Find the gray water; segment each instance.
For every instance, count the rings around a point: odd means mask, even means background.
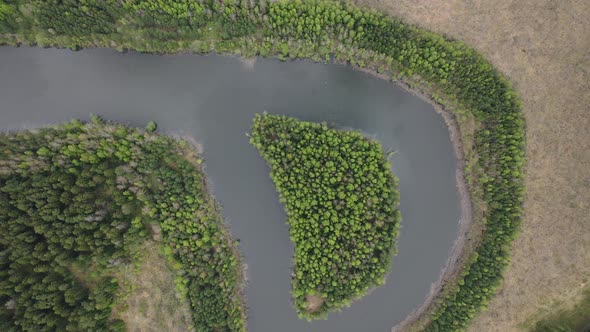
[[[458,231],[460,212],[455,173],[456,162],[447,129],[442,119],[429,104],[389,83],[340,65],[315,64],[306,61],[282,62],[259,58],[252,69],[236,58],[218,56],[121,54],[111,50],[86,50],[78,52],[52,49],[2,47],[0,51],[0,129],[19,129],[59,123],[75,118],[87,120],[89,113],[99,114],[107,119],[143,127],[151,120],[157,121],[161,132],[192,135],[202,144],[210,182],[234,237],[241,240],[241,249],[248,267],[247,303],[249,308],[248,328],[253,332],[300,332],[304,331],[341,332],[385,332],[405,318],[413,309],[422,304],[445,264]],[[289,238],[284,212],[269,176],[269,169],[246,138],[254,114],[264,111],[291,116],[310,121],[326,121],[337,126],[355,128],[381,141],[384,148],[398,152],[391,158],[393,170],[400,180],[402,227],[398,243],[399,254],[393,258],[392,267],[385,284],[341,312],[331,314],[327,320],[310,322],[298,319],[290,301],[290,279],[293,248]]]

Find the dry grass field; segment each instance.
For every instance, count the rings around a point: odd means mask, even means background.
[[[132,285],[132,289],[125,302],[125,309],[116,315],[125,322],[127,332],[188,332],[193,331],[191,317],[190,304],[185,300],[179,300],[174,281],[175,275],[166,258],[161,252],[160,243],[153,241],[147,241],[141,248],[142,255],[139,270],[130,266],[121,274],[127,284]]]
[[[530,327],[531,322],[558,308],[566,308],[581,300],[584,289],[590,287],[590,0],[354,0],[358,3],[380,9],[411,23],[465,42],[480,51],[512,82],[524,101],[524,112],[527,123],[527,166],[525,214],[520,234],[514,244],[511,264],[506,272],[503,286],[486,311],[479,315],[472,326],[470,331],[515,331]]]

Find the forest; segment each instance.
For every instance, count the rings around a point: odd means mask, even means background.
[[[388,271],[400,222],[399,197],[397,190],[397,180],[391,172],[389,163],[378,142],[363,137],[359,132],[331,129],[327,125],[301,121],[283,116],[256,114],[251,135],[251,143],[271,167],[271,177],[276,186],[287,213],[290,236],[295,245],[293,289],[293,296],[296,308],[301,317],[314,318],[325,316],[329,310],[338,309],[366,293],[368,289],[384,283],[384,276]],[[315,305],[310,304],[315,297]]]
[[[187,298],[191,304],[193,325],[197,331],[245,331],[245,308],[241,296],[242,266],[233,241],[225,229],[214,201],[208,196],[199,158],[187,142],[152,133],[156,124],[150,123],[148,132],[106,122],[94,115],[91,124],[74,120],[61,126],[0,135],[0,304],[0,331],[125,331],[125,322],[113,315],[113,309],[118,303],[122,285],[115,272],[120,264],[133,264],[139,253],[140,245],[150,237],[151,225],[159,225],[163,233],[163,250],[177,265],[176,285],[178,292]]]
[[[467,165],[465,169],[471,195],[478,209],[473,219],[485,230],[478,237],[476,250],[461,268],[463,273],[457,282],[446,285],[441,298],[430,313],[430,322],[424,328],[428,331],[452,331],[465,328],[469,322],[487,303],[502,280],[502,272],[510,260],[510,244],[517,234],[521,218],[524,187],[525,131],[521,102],[508,81],[473,49],[463,44],[415,27],[375,11],[337,2],[318,0],[305,0],[268,2],[255,0],[164,1],[160,0],[86,0],[82,1],[50,0],[3,0],[0,4],[0,44],[52,46],[76,49],[83,47],[112,47],[121,51],[134,50],[143,52],[164,53],[189,51],[203,53],[214,51],[249,56],[273,56],[284,60],[302,58],[324,61],[332,59],[377,72],[422,91],[453,114],[461,130]],[[76,15],[83,16],[78,20],[71,20]]]

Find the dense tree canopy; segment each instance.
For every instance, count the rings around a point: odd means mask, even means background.
[[[334,308],[338,308],[366,292],[368,288],[382,283],[390,261],[399,224],[400,216],[397,206],[399,201],[395,179],[379,143],[364,137],[358,132],[332,129],[323,124],[316,124],[282,116],[256,115],[250,141],[271,166],[271,176],[286,207],[291,238],[295,245],[293,292],[297,309],[302,316],[316,316]],[[306,296],[318,296],[324,301],[322,307],[309,310]]]
[[[120,11],[120,6],[116,0],[41,0],[37,2],[36,11],[37,18],[42,26],[50,29],[59,34],[63,34],[84,36],[93,33],[111,33],[115,31],[115,23]]]
[[[241,269],[233,247],[213,203],[206,193],[198,159],[184,142],[118,125],[105,124],[96,116],[93,123],[72,122],[60,127],[0,135],[0,304],[0,326],[2,331],[90,331],[123,330],[123,322],[111,319],[111,313],[119,287],[118,282],[109,271],[110,266],[134,260],[136,246],[146,237],[152,223],[159,224],[164,232],[165,251],[181,264],[177,288],[187,296],[193,306],[193,322],[198,331],[244,331],[244,310],[239,294]]]

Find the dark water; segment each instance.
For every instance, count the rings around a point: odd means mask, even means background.
[[[0,47],[0,129],[17,129],[64,122],[73,117],[84,119],[92,112],[108,119],[143,127],[151,120],[156,121],[163,132],[190,134],[203,144],[208,173],[215,195],[223,206],[223,213],[233,235],[238,238],[249,270],[247,301],[249,308],[249,332],[347,331],[386,332],[422,303],[445,263],[458,230],[460,210],[455,180],[455,159],[447,130],[441,118],[427,103],[391,84],[343,66],[317,64],[301,61],[284,63],[260,58],[252,69],[235,58],[217,56],[120,54],[110,50],[87,50],[79,52],[50,49]],[[400,180],[402,228],[398,243],[399,253],[394,259],[387,283],[340,313],[331,314],[326,321],[309,322],[298,319],[290,303],[290,272],[293,248],[288,235],[284,212],[269,176],[268,168],[246,138],[254,113],[265,112],[288,115],[311,121],[326,121],[339,126],[355,128],[380,140],[385,148],[398,151],[392,158],[393,170]]]

